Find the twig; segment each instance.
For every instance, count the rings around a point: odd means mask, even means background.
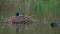
[[[5,20],[7,20],[2,16],[1,16],[3,23],[2,28],[3,30],[6,24],[4,21]]]

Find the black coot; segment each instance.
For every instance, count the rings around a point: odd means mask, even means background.
[[[16,16],[24,16],[24,13],[16,13]]]
[[[57,24],[55,23],[51,23],[51,27],[57,27]]]

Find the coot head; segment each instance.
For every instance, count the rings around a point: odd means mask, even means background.
[[[16,13],[16,16],[19,16],[19,13]]]

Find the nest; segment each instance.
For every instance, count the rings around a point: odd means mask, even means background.
[[[5,20],[4,22],[10,24],[28,24],[32,23],[32,21],[29,17],[21,16],[14,16],[10,17],[10,18]]]

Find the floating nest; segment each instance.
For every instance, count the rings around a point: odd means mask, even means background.
[[[32,23],[32,21],[29,17],[23,16],[13,16],[11,17],[7,18],[9,19],[4,20],[5,23],[10,24],[28,24]]]

